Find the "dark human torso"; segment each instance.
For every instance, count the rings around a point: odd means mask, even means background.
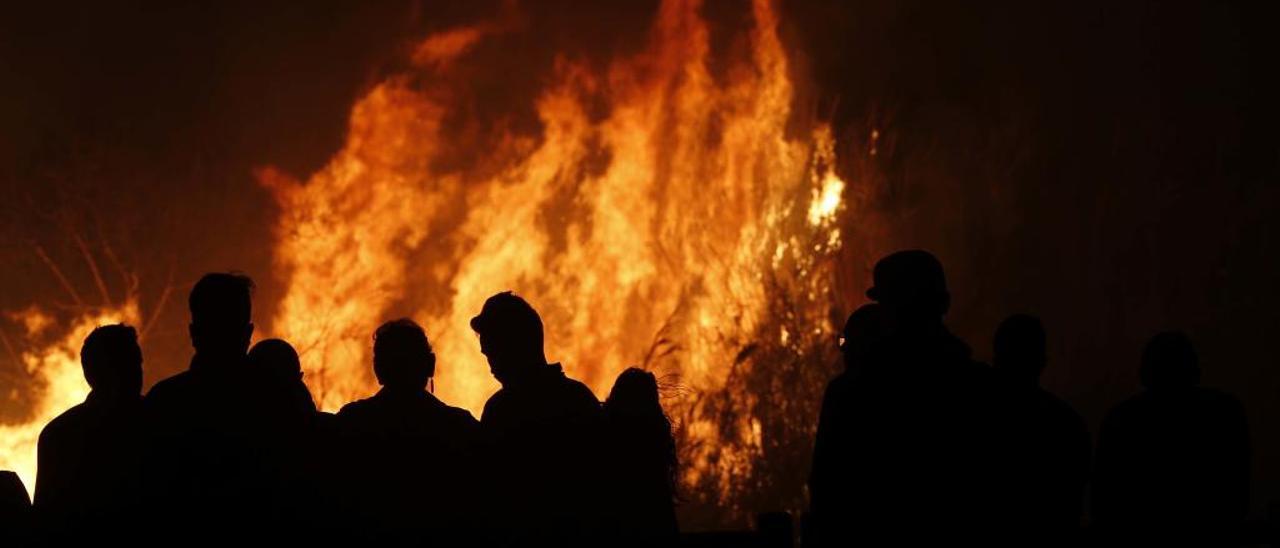
[[[365,519],[388,535],[400,536],[413,529],[431,537],[456,531],[482,511],[476,500],[487,488],[478,465],[479,424],[467,411],[446,405],[425,391],[395,392],[384,389],[375,396],[346,405],[336,416],[344,453],[350,457],[345,464],[354,479],[347,484],[354,497],[367,503]]]
[[[519,529],[540,531],[534,535],[555,535],[558,531],[592,529],[600,513],[601,445],[602,414],[599,402],[585,385],[564,376],[557,365],[547,365],[515,386],[505,386],[487,402],[481,421],[497,478],[497,487],[510,522]]]

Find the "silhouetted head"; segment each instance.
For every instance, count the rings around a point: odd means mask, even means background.
[[[248,353],[248,360],[252,368],[265,372],[272,379],[276,381],[291,381],[300,379],[302,375],[299,356],[294,348],[287,341],[272,338],[260,341],[251,348]]]
[[[1140,371],[1141,382],[1147,388],[1169,388],[1188,387],[1198,385],[1200,378],[1200,371],[1197,354],[1191,341],[1184,333],[1174,331],[1158,333],[1148,343],[1144,349]]]
[[[1047,362],[1046,337],[1041,321],[1036,317],[1024,314],[1015,314],[1004,320],[998,327],[995,333],[993,343],[993,365],[996,369],[1016,378],[1037,382]]]
[[[84,340],[81,350],[81,361],[85,378],[90,387],[96,392],[114,397],[135,398],[140,396],[142,385],[142,355],[137,340],[137,334],[133,327],[123,324],[96,327]]]
[[[890,319],[881,305],[874,303],[861,306],[849,316],[841,334],[840,348],[847,368],[851,368],[870,359],[871,354],[876,345],[890,335],[892,331]]]
[[[250,349],[247,355],[247,361],[251,370],[256,371],[264,375],[267,382],[277,402],[286,401],[296,405],[293,409],[303,416],[309,416],[315,413],[316,407],[309,389],[302,380],[303,374],[298,353],[291,344],[281,339],[267,339],[259,342]]]
[[[622,372],[616,380],[604,405],[606,411],[614,415],[636,417],[651,416],[655,414],[665,416],[660,404],[658,383],[653,373],[635,367],[631,367]]]
[[[880,260],[876,265],[873,272],[874,286],[866,291],[867,297],[883,305],[898,323],[913,324],[940,321],[949,309],[950,298],[942,265],[931,253],[921,250],[907,250],[894,253]]]
[[[419,390],[425,389],[429,380],[434,374],[436,359],[424,330],[411,319],[403,318],[383,323],[374,334],[373,358],[375,375],[380,385],[392,389]]]
[[[193,346],[198,354],[216,360],[231,360],[242,359],[246,354],[254,327],[251,321],[251,301],[254,284],[250,278],[241,274],[229,273],[210,273],[201,278],[194,286],[189,297],[191,320],[189,328]]]
[[[543,346],[544,339],[543,324],[539,314],[523,299],[509,291],[496,294],[485,301],[480,313],[470,321],[471,328],[479,335],[481,350],[490,364],[492,375],[504,385],[534,367],[546,364]]]

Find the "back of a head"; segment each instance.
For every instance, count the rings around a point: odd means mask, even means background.
[[[142,384],[142,355],[137,340],[137,334],[133,327],[123,324],[114,324],[96,327],[85,339],[81,349],[81,360],[85,379],[93,390],[125,397],[135,397],[140,395]]]
[[[254,345],[248,353],[248,361],[253,368],[264,372],[277,381],[290,381],[297,380],[300,376],[302,371],[298,354],[292,345],[281,339],[265,339]]]
[[[1184,333],[1176,331],[1168,331],[1157,334],[1149,341],[1144,350],[1140,370],[1140,379],[1145,388],[1171,388],[1188,387],[1198,385],[1200,378],[1200,371],[1197,354],[1191,341]]]
[[[842,331],[840,349],[847,367],[852,367],[869,358],[876,345],[892,333],[892,324],[888,315],[881,305],[871,302],[860,307],[849,316]]]
[[[194,286],[189,297],[189,307],[191,315],[190,327],[193,345],[199,353],[223,356],[243,355],[247,351],[253,327],[251,320],[252,296],[254,285],[250,277],[234,273],[210,273],[202,277]]]
[[[536,361],[544,361],[543,347],[544,341],[543,323],[539,315],[526,300],[508,291],[496,294],[485,301],[480,314],[470,320],[470,326],[480,337],[482,350],[500,381],[513,372],[512,368],[529,365]]]
[[[907,250],[893,253],[878,261],[873,272],[873,287],[866,292],[868,297],[886,307],[900,322],[911,323],[938,320],[949,310],[950,298],[942,265],[931,253],[921,250]]]
[[[993,341],[993,367],[1009,374],[1030,379],[1038,379],[1047,361],[1046,336],[1042,323],[1038,318],[1025,314],[1015,314],[1002,321],[995,333]]]
[[[641,417],[648,415],[662,414],[657,380],[653,373],[634,367],[621,372],[604,404],[607,413],[618,416]]]
[[[380,326],[374,334],[373,357],[375,375],[381,385],[394,389],[420,390],[425,388],[430,378],[434,375],[435,357],[425,332],[416,322],[407,317],[387,322]]]

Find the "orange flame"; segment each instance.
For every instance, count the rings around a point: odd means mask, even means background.
[[[551,85],[532,100],[543,128],[539,138],[511,135],[491,152],[495,170],[480,174],[435,169],[451,137],[443,130],[449,96],[421,82],[444,81],[489,31],[464,27],[426,38],[415,55],[419,81],[406,74],[384,80],[354,105],[345,146],[304,184],[270,168],[259,175],[281,203],[275,258],[287,290],[271,323],[274,334],[293,341],[302,353],[306,377],[323,409],[331,410],[376,390],[370,369],[370,334],[384,319],[407,314],[423,322],[440,358],[436,387],[444,400],[477,412],[496,387],[467,323],[490,294],[511,288],[525,297],[544,315],[548,355],[603,396],[620,370],[634,363],[679,376],[687,433],[721,450],[693,454],[686,480],[696,483],[708,475],[723,485],[747,473],[762,447],[760,422],[748,413],[726,430],[716,417],[700,415],[690,396],[724,388],[735,361],[752,338],[767,332],[784,347],[803,349],[829,336],[830,272],[819,265],[838,251],[845,184],[834,172],[834,140],[825,124],[789,132],[793,87],[772,4],[756,0],[748,50],[720,77],[710,72],[710,36],[696,1],[670,0],[662,3],[643,53],[613,61],[602,75],[573,60],[557,59]],[[770,305],[783,297],[805,309],[788,323],[777,320]],[[608,108],[604,117],[588,114],[601,97]],[[782,273],[794,282],[769,284]]]
[[[22,352],[19,357],[27,372],[36,378],[40,392],[30,413],[30,419],[20,425],[0,425],[0,470],[14,470],[30,492],[34,492],[36,475],[37,443],[41,431],[48,422],[69,408],[82,402],[89,393],[89,387],[84,379],[79,359],[80,348],[83,340],[95,328],[101,325],[120,323],[136,324],[139,316],[136,302],[131,299],[118,308],[107,308],[84,314],[73,321],[64,332],[51,334],[57,323],[53,317],[38,308],[32,308],[19,313],[10,314],[10,318],[24,327],[24,338],[31,350]],[[50,336],[54,339],[42,345],[39,341],[48,341]]]

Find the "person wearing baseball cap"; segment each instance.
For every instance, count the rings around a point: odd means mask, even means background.
[[[829,507],[835,514],[822,517],[828,546],[855,543],[918,545],[992,540],[999,534],[1005,483],[1000,475],[998,434],[993,384],[988,367],[972,360],[969,346],[948,331],[943,321],[951,300],[941,261],[925,250],[905,250],[883,257],[873,269],[873,286],[865,292],[878,308],[865,311],[877,315],[876,341],[867,349],[862,341],[853,341],[844,356],[857,359],[857,373],[831,406],[841,410],[842,421],[850,426],[841,432],[839,442],[855,449],[843,453],[840,465],[841,489],[818,494],[840,503]]]

